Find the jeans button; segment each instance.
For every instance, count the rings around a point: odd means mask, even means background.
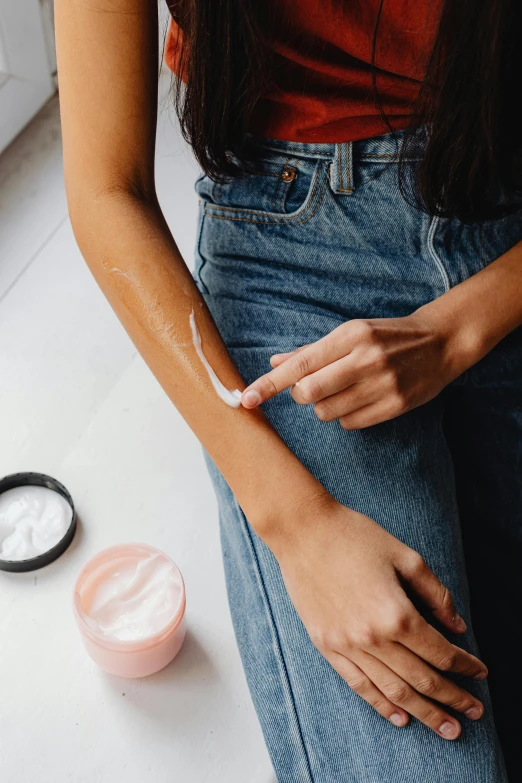
[[[289,167],[285,167],[281,174],[281,179],[285,182],[292,182],[295,178],[297,174],[297,169]]]

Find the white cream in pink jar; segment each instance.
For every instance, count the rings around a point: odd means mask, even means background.
[[[180,570],[165,553],[143,544],[127,544],[104,550],[88,562],[78,577],[74,594],[75,617],[88,653],[100,667],[111,673],[126,677],[145,676],[165,667],[179,651],[185,634],[184,616],[185,606],[185,589]]]

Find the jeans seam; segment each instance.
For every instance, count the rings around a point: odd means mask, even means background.
[[[247,520],[235,497],[234,499],[235,505],[242,521],[242,528],[250,550],[255,568],[256,577],[262,597],[268,623],[272,632],[273,639],[280,676],[284,686],[285,695],[289,704],[289,709],[294,717],[301,749],[307,768],[307,780],[301,783],[314,783],[309,756],[305,744],[303,731],[300,722],[296,706],[295,699],[281,645],[279,635],[261,569],[259,560]]]
[[[288,184],[283,179],[282,174],[293,159],[291,156],[286,158],[280,174],[278,175],[279,181],[276,187],[276,191],[274,197],[272,211],[275,212],[279,211],[283,212],[284,208],[285,197],[288,191]],[[281,195],[279,195],[280,189],[281,191]]]
[[[341,145],[341,148],[339,156],[339,166],[340,180],[338,193],[353,194],[353,189],[351,181],[351,169],[348,151],[349,142]],[[343,172],[345,162],[346,164],[346,172],[348,179],[347,188],[344,188],[344,176]]]
[[[201,209],[201,213],[198,230],[196,245],[197,254],[201,260],[201,263],[197,271],[197,275],[203,288],[203,292],[209,294],[209,291],[202,278],[202,271],[206,263],[206,259],[201,252],[201,244],[203,225],[206,214],[205,201],[201,199],[199,199]]]
[[[440,222],[440,217],[436,214],[432,219],[428,230],[427,245],[428,252],[430,256],[435,263],[439,271],[443,281],[445,293],[451,289],[451,283],[446,269],[442,260],[436,251],[434,245],[434,240],[436,232]]]
[[[279,201],[279,210],[282,214],[285,210],[286,200],[289,190],[290,186],[290,182],[286,182],[281,178],[282,185],[281,186],[281,195]],[[295,158],[288,158],[284,165],[283,170],[288,169],[291,165],[291,161],[295,160]],[[276,204],[274,211],[278,211]]]
[[[276,186],[276,190],[274,196],[272,208],[272,211],[275,212],[277,211],[277,204],[279,191],[281,187],[281,184],[283,181],[281,177],[279,177],[279,181]],[[283,165],[283,171],[286,164],[290,158],[287,157],[284,164]]]

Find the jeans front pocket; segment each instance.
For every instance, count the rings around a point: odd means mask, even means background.
[[[257,223],[279,223],[304,222],[318,205],[326,189],[327,179],[327,162],[323,160],[309,159],[273,154],[256,160],[248,173],[241,173],[238,177],[227,176],[221,181],[215,181],[206,176],[202,177],[196,184],[196,189],[204,204],[205,213],[210,217]]]
[[[479,272],[522,240],[522,211],[497,220],[479,221],[465,224],[456,218],[432,218],[428,239],[428,249],[432,257],[438,264],[442,274],[446,279],[445,291]]]
[[[254,209],[267,212],[282,213],[286,211],[287,200],[294,187],[298,174],[298,170],[292,163],[292,158],[271,160],[256,160],[250,169],[244,172],[238,172],[238,176],[224,176],[222,180],[212,182],[210,193],[212,203],[224,207],[236,209]]]

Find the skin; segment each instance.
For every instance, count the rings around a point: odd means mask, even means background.
[[[448,384],[483,357],[504,337],[522,323],[522,243],[519,243],[483,270],[435,300],[403,318],[359,319],[345,323],[317,342],[271,358],[272,370],[247,388],[242,397],[243,406],[253,409],[284,389],[292,387],[291,395],[298,404],[314,404],[315,414],[323,421],[339,420],[345,430],[356,430],[389,420],[431,400]]]
[[[65,176],[70,217],[80,250],[103,292],[156,378],[220,469],[257,534],[263,538],[278,560],[290,597],[313,642],[344,679],[385,718],[400,726],[415,716],[446,740],[459,736],[461,724],[445,709],[447,705],[475,720],[483,714],[483,704],[444,677],[445,672],[458,672],[481,679],[488,675],[484,664],[448,641],[419,615],[402,586],[403,581],[426,603],[444,626],[457,634],[465,628],[446,589],[417,554],[365,516],[337,503],[286,447],[256,404],[298,381],[297,401],[303,403],[318,392],[318,410],[352,427],[367,426],[400,413],[440,392],[441,382],[435,370],[424,380],[424,368],[438,365],[445,383],[479,358],[521,322],[522,248],[516,247],[474,278],[407,318],[348,324],[293,357],[274,357],[274,370],[249,387],[260,396],[249,411],[246,394],[241,409],[230,408],[218,398],[192,344],[188,315],[194,308],[206,357],[226,388],[246,388],[182,259],[160,209],[154,187],[154,161],[157,108],[158,30],[156,0],[56,0],[55,11]],[[370,401],[364,379],[378,378],[379,397]],[[372,346],[373,363],[369,366],[363,356],[368,345]],[[334,397],[347,391],[346,400]]]

